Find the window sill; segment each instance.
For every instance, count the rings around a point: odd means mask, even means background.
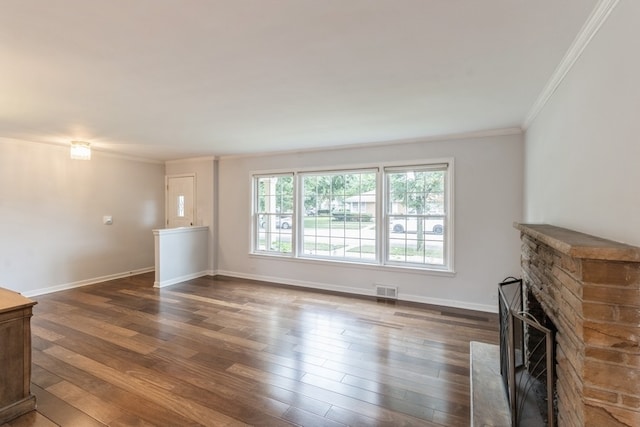
[[[250,258],[266,259],[306,264],[317,265],[331,266],[332,264],[338,266],[347,266],[350,268],[355,268],[372,271],[394,271],[412,274],[430,275],[444,277],[456,277],[456,272],[454,270],[427,268],[412,266],[406,266],[394,264],[382,264],[375,262],[360,262],[345,260],[323,259],[304,257],[295,257],[291,255],[282,254],[258,253],[249,253]]]

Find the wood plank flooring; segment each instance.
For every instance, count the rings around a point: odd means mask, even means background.
[[[387,303],[368,299],[220,277],[200,278],[159,290],[152,287],[152,273],[37,297],[32,322],[33,360],[32,390],[37,397],[38,413],[22,417],[1,427],[50,426],[189,426],[193,425],[334,426],[468,426],[470,422],[469,393],[469,341],[497,342],[497,315],[417,304]]]

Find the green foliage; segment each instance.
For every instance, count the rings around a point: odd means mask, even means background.
[[[353,213],[340,209],[333,212],[332,216],[335,221],[360,222],[371,222],[373,215],[365,213],[360,214],[356,213]]]
[[[312,233],[314,229],[358,229],[363,228],[359,222],[353,222],[337,221],[331,217],[315,217],[305,217],[303,222],[305,230],[311,230]]]
[[[402,204],[406,210],[405,214],[415,214],[420,215],[434,212],[444,213],[444,197],[445,171],[424,171],[416,170],[414,171],[405,171],[392,173],[388,175],[390,191],[390,197],[392,201]],[[418,218],[417,225],[418,245],[417,250],[422,249],[424,244],[424,224],[422,220]]]
[[[376,189],[376,174],[372,172],[363,172],[361,173],[331,174],[325,175],[315,175],[305,176],[303,182],[303,193],[305,209],[315,208],[319,210],[330,208],[334,204],[342,205],[346,198],[364,193]]]
[[[258,208],[259,212],[270,213],[293,213],[293,176],[276,176],[262,177],[258,178],[257,196],[258,200]]]
[[[435,258],[443,258],[443,252],[442,248],[431,248],[427,247],[426,249],[422,248],[415,249],[411,247],[392,247],[389,254],[393,257],[397,257],[399,256],[402,258],[406,257],[423,256]]]
[[[279,241],[277,242],[273,242],[271,246],[271,249],[282,253],[291,253],[292,251],[292,246],[290,242],[283,242]]]
[[[370,214],[362,213],[364,214],[360,214],[360,221],[363,222],[371,222],[373,217],[371,214]]]
[[[442,213],[444,209],[442,196],[444,191],[444,183],[445,171],[407,171],[388,174],[391,193],[391,199],[404,205],[409,213],[424,214],[436,209]]]
[[[321,251],[325,252],[332,251],[346,247],[343,245],[332,244],[317,242],[305,242],[305,247],[303,248],[307,251]]]

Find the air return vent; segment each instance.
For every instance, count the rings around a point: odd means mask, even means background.
[[[376,285],[376,297],[381,298],[397,299],[397,287],[378,285]]]

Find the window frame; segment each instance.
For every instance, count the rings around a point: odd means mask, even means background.
[[[410,268],[433,271],[453,272],[453,185],[453,159],[441,159],[425,162],[417,162],[413,164],[392,164],[384,166],[382,180],[384,199],[383,211],[381,216],[385,225],[383,233],[384,237],[383,246],[383,264],[387,266]],[[390,225],[393,218],[404,218],[408,220],[412,218],[423,218],[427,220],[431,218],[442,218],[443,224],[442,244],[443,248],[443,264],[432,263],[403,261],[391,259],[390,252],[391,240],[398,240],[392,238],[393,231]],[[389,211],[392,207],[390,181],[391,174],[408,171],[423,172],[434,171],[444,171],[443,206],[444,212],[440,215],[419,214],[415,213],[395,214]]]
[[[296,251],[295,233],[296,223],[296,205],[297,201],[296,194],[296,177],[294,173],[287,171],[288,172],[258,173],[252,174],[251,185],[252,189],[251,218],[251,250],[253,254],[284,257],[291,258],[295,257]],[[282,177],[292,177],[292,199],[291,226],[288,233],[283,234],[290,234],[291,251],[289,252],[279,250],[261,249],[259,244],[262,227],[260,227],[260,217],[264,215],[271,216],[283,216],[277,212],[261,212],[259,198],[259,183],[260,179],[269,178],[279,178]],[[270,240],[273,234],[283,235],[282,231],[275,231],[276,227],[272,228],[268,226],[264,229],[265,237],[265,241]]]
[[[298,251],[295,258],[345,262],[351,262],[361,264],[367,264],[378,265],[380,261],[378,222],[379,208],[380,200],[378,196],[378,190],[380,178],[380,169],[377,165],[372,167],[364,167],[324,170],[315,170],[301,171],[297,172],[295,181],[298,186],[298,198],[299,202],[296,206],[299,211],[297,215],[299,227],[296,238]],[[309,254],[304,253],[305,247],[305,229],[304,225],[305,211],[304,200],[305,196],[304,189],[304,179],[307,177],[332,176],[354,174],[363,174],[370,173],[375,175],[375,188],[376,194],[374,219],[375,231],[373,242],[375,250],[373,259],[358,257],[340,256]],[[329,226],[329,234],[331,235],[332,226]],[[347,241],[347,237],[343,236],[343,240]],[[361,218],[357,223],[362,223]],[[357,238],[362,242],[362,237]],[[359,216],[363,213],[359,212]]]
[[[391,269],[402,269],[434,274],[455,274],[454,213],[454,179],[455,175],[454,158],[444,158],[424,159],[410,162],[402,161],[348,165],[338,168],[333,167],[321,168],[294,168],[251,172],[251,212],[250,255],[261,257],[278,257],[285,260],[324,263],[344,263],[366,268],[374,268],[387,271]],[[303,224],[305,212],[302,181],[304,176],[340,174],[362,171],[376,171],[375,258],[371,260],[359,258],[311,256],[304,254],[304,240]],[[389,260],[390,216],[387,211],[389,195],[387,172],[391,171],[434,168],[445,165],[443,256],[444,256],[444,265],[401,262]],[[291,234],[291,253],[259,249],[260,230],[256,218],[258,211],[257,177],[291,176],[293,181],[293,208]]]

